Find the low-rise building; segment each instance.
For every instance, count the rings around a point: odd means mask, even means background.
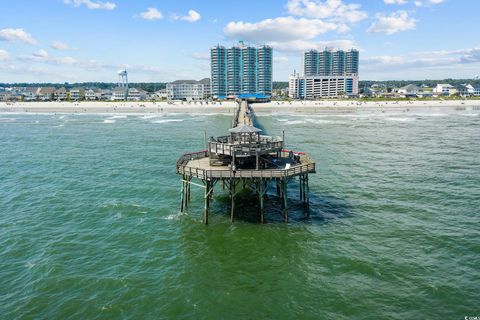
[[[449,84],[437,84],[437,86],[433,89],[433,93],[437,95],[441,95],[448,96],[456,94],[457,91],[455,87]]]
[[[88,89],[86,90],[85,91],[85,100],[96,100],[96,94],[94,90],[92,89]]]
[[[183,100],[190,101],[203,100],[207,98],[211,95],[211,88],[210,79],[206,78],[199,81],[193,80],[178,80],[171,83],[168,83],[166,87],[167,97],[168,100]]]
[[[51,101],[54,97],[55,91],[56,91],[54,87],[40,87],[37,93],[38,97],[38,100],[45,101]]]
[[[100,90],[100,100],[112,100],[112,90],[107,89],[104,89]]]
[[[70,100],[76,101],[83,100],[85,97],[85,90],[82,88],[74,88],[69,91]]]
[[[85,100],[91,100],[89,101],[96,100],[100,100],[101,98],[101,90],[97,89],[91,89],[93,88],[86,90],[85,91]]]
[[[68,95],[68,93],[65,87],[61,87],[61,88],[55,90],[54,97],[55,100],[60,101],[65,101],[67,99]]]
[[[329,98],[350,97],[358,95],[358,76],[354,75],[348,76],[300,76],[295,74],[289,77],[289,97],[295,99],[299,99],[314,100],[324,98]]]
[[[408,97],[418,97],[422,95],[423,93],[423,89],[422,89],[416,85],[412,84],[409,84],[400,88],[394,89],[394,94],[395,92],[398,96],[410,98]]]
[[[132,101],[138,101],[145,100],[147,95],[147,92],[143,90],[135,88],[130,88],[128,91],[127,100]]]
[[[474,86],[474,90],[473,95],[476,96],[480,96],[480,85],[476,85],[478,86]]]
[[[0,92],[0,101],[9,101],[10,99],[10,93],[3,90],[1,91]]]
[[[124,101],[126,100],[128,95],[127,88],[123,87],[118,87],[113,90],[112,89],[111,100],[116,101]]]
[[[167,99],[168,95],[166,87],[165,89],[161,89],[156,91],[154,94],[155,101],[156,100],[158,100]]]
[[[457,94],[460,96],[466,97],[467,96],[473,96],[475,91],[475,89],[472,85],[468,84],[462,84],[457,86],[456,85]]]
[[[24,101],[36,101],[38,97],[38,92],[39,88],[37,87],[27,87],[23,93],[24,99]]]

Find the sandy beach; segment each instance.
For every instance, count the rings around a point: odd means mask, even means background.
[[[234,102],[198,103],[177,102],[173,103],[163,102],[123,102],[83,101],[81,102],[0,102],[0,113],[117,113],[195,113],[199,112],[216,113],[233,113],[236,105]],[[326,101],[295,101],[291,102],[277,101],[253,104],[256,113],[289,112],[316,113],[352,113],[365,111],[378,112],[407,112],[411,110],[450,110],[454,111],[473,110],[480,110],[480,100],[446,100],[424,101],[420,100],[414,101],[367,101],[347,100],[335,101],[330,100]]]

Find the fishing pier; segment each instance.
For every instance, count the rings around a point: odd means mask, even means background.
[[[253,122],[254,113],[247,100],[240,100],[232,122],[232,127],[227,135],[209,139],[207,149],[199,152],[183,154],[176,163],[176,173],[182,176],[181,201],[180,210],[184,213],[188,208],[191,198],[191,185],[204,187],[204,207],[203,222],[208,225],[209,213],[215,187],[219,181],[224,189],[228,190],[231,205],[230,212],[230,219],[233,224],[235,217],[235,203],[237,194],[244,189],[249,189],[254,197],[258,197],[259,207],[259,221],[264,224],[264,211],[267,191],[273,189],[281,204],[285,223],[288,223],[289,202],[288,185],[298,179],[299,197],[305,211],[305,216],[309,217],[309,174],[315,173],[315,163],[306,153],[284,150],[284,138],[261,135],[262,130],[254,127]]]

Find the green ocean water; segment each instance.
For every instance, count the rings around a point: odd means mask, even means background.
[[[187,214],[179,214],[180,180],[175,173],[175,161],[181,153],[203,149],[205,130],[209,136],[224,134],[230,123],[230,116],[201,114],[139,115],[106,115],[0,114],[0,319],[462,319],[466,316],[480,316],[480,118],[478,110],[396,113],[364,113],[340,115],[266,114],[258,113],[258,122],[269,134],[278,135],[285,129],[287,147],[309,152],[317,163],[317,174],[310,177],[311,219],[303,220],[303,212],[293,210],[289,226],[284,224],[280,213],[269,209],[264,226],[243,218],[251,215],[248,198],[243,200],[239,209],[240,218],[232,225],[229,221],[229,205],[219,187],[216,191],[209,226],[202,225],[202,190],[193,188],[192,204]],[[294,203],[299,191],[292,185],[290,192]]]

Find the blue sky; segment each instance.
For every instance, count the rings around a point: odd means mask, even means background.
[[[51,82],[116,81],[116,70],[127,67],[131,82],[156,81],[171,81],[177,79],[198,79],[209,76],[208,48],[216,44],[230,45],[241,39],[252,44],[271,44],[274,48],[274,81],[286,81],[294,69],[302,70],[302,51],[311,48],[358,48],[360,52],[360,78],[365,80],[471,78],[480,73],[480,44],[478,12],[480,12],[480,1],[475,0],[207,0],[16,0],[0,2],[0,82]]]

